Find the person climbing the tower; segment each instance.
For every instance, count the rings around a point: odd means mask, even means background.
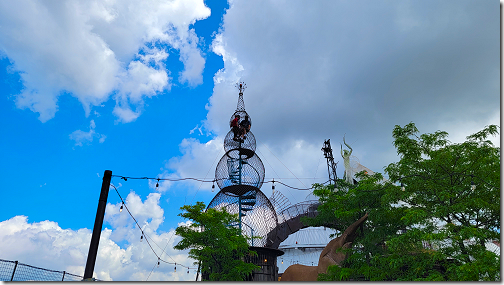
[[[235,118],[231,121],[230,126],[232,129],[234,135],[233,140],[237,141],[240,134],[239,123],[240,116],[239,115],[235,115]]]
[[[246,114],[244,119],[239,125],[241,133],[240,136],[242,140],[246,139],[245,134],[247,134],[250,130],[251,126],[251,122],[250,122],[248,114],[247,116]]]

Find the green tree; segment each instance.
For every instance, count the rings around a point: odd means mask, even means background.
[[[255,269],[260,268],[253,264],[244,262],[244,257],[248,255],[252,255],[256,253],[249,250],[247,238],[241,235],[240,230],[230,225],[237,224],[238,220],[237,215],[230,214],[225,209],[221,210],[210,208],[205,211],[206,205],[202,202],[197,202],[196,205],[186,205],[180,208],[185,212],[178,215],[184,218],[188,219],[192,222],[187,225],[176,227],[176,234],[183,238],[174,248],[180,250],[190,249],[189,256],[201,263],[201,269],[202,273],[209,273],[209,281],[242,281]]]
[[[500,228],[500,149],[487,140],[488,136],[497,134],[497,126],[489,126],[479,132],[468,137],[464,143],[452,144],[447,139],[448,133],[439,131],[433,134],[424,134],[418,137],[415,125],[411,123],[403,127],[397,126],[393,129],[394,144],[400,157],[400,162],[390,164],[384,169],[389,176],[389,181],[384,181],[379,173],[368,175],[361,172],[357,175],[360,180],[358,185],[350,185],[340,180],[333,186],[317,186],[314,194],[320,197],[319,216],[309,221],[313,225],[332,225],[340,231],[368,211],[369,217],[355,241],[350,256],[341,267],[331,266],[326,274],[320,274],[319,280],[485,280],[500,280],[500,267],[499,258],[485,248],[485,242],[499,238]],[[397,183],[403,186],[397,186],[391,183]]]
[[[404,213],[404,209],[391,206],[385,198],[390,188],[399,188],[388,181],[384,181],[383,177],[379,172],[369,176],[365,172],[361,172],[356,175],[359,180],[357,185],[350,184],[339,178],[334,185],[323,186],[315,185],[314,195],[318,196],[321,204],[318,208],[318,215],[314,218],[304,220],[311,226],[328,226],[336,229],[341,232],[365,214],[369,214],[368,219],[357,232],[357,236],[350,251],[351,255],[346,259],[342,267],[330,266],[327,274],[320,274],[319,280],[331,281],[350,280],[386,280],[390,278],[377,271],[376,264],[377,258],[382,258],[388,254],[385,242],[396,235],[405,228],[405,224],[401,221],[401,217]]]
[[[394,144],[400,157],[400,161],[389,165],[385,170],[392,181],[402,182],[405,191],[392,191],[389,195],[397,197],[405,203],[400,207],[405,208],[405,214],[402,218],[410,231],[390,241],[391,247],[397,247],[396,251],[405,250],[405,245],[409,246],[414,242],[418,247],[422,241],[427,242],[434,248],[432,254],[438,260],[450,260],[444,265],[446,280],[493,280],[500,279],[500,259],[493,253],[486,250],[485,243],[500,237],[500,148],[495,146],[488,139],[489,135],[498,135],[497,126],[491,125],[476,133],[467,137],[465,142],[456,144],[447,140],[448,133],[443,131],[417,136],[418,130],[413,122],[403,127],[397,126],[393,129]]]

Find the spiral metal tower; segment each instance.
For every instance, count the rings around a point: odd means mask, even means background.
[[[243,95],[246,85],[242,81],[236,85],[239,91],[237,108],[230,119],[230,130],[224,140],[225,153],[217,165],[215,173],[215,181],[221,190],[217,194],[209,204],[208,208],[225,209],[230,213],[238,215],[238,222],[232,226],[239,227],[241,234],[248,237],[251,251],[255,251],[257,255],[246,256],[244,261],[260,266],[245,280],[254,281],[276,281],[278,277],[277,257],[283,255],[283,251],[268,247],[276,237],[278,222],[277,214],[273,205],[260,189],[264,181],[265,175],[265,169],[261,160],[256,154],[256,141],[251,129],[252,121],[245,109]],[[206,276],[201,276],[207,280]]]
[[[251,241],[251,246],[266,246],[266,235],[277,226],[277,216],[274,208],[270,201],[260,189],[264,181],[265,173],[264,165],[255,152],[256,148],[256,140],[251,130],[252,120],[245,110],[243,95],[246,85],[241,82],[236,85],[239,91],[237,107],[230,119],[231,128],[224,140],[225,153],[217,165],[215,173],[215,180],[221,190],[208,205],[209,208],[221,208],[226,207],[227,212],[238,214],[239,221],[237,225],[245,236],[253,237]],[[240,127],[232,129],[234,118],[238,118],[234,125]]]

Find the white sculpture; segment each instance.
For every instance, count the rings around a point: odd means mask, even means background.
[[[340,143],[341,149],[341,154],[344,161],[345,170],[344,174],[344,178],[348,183],[353,184],[353,176],[352,169],[350,165],[350,157],[352,153],[353,150],[352,149],[345,141],[345,135],[343,139],[345,145],[350,149],[350,151],[342,149],[342,145]]]

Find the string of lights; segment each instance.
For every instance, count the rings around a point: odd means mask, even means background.
[[[201,180],[206,180],[206,179],[217,159],[220,156],[221,152],[219,152],[214,159],[212,163],[205,176],[206,177]],[[161,253],[161,256],[166,253],[165,250],[171,240],[175,234],[172,231],[172,233]],[[196,192],[191,200],[191,204],[199,191],[203,183],[204,182],[201,182]],[[145,281],[147,281],[151,275],[156,265],[154,265],[151,271],[147,277]],[[212,188],[212,193],[215,187],[215,183],[213,183]],[[156,187],[159,187],[159,180],[156,184]],[[196,274],[199,270],[199,265],[196,271]],[[180,222],[181,222],[183,218],[181,217],[179,221]],[[172,260],[174,259],[172,257],[167,254]],[[198,277],[198,273],[196,279],[197,282]],[[184,199],[184,203],[185,205],[185,201]]]
[[[127,206],[126,203],[120,194],[117,188],[112,184],[110,184],[115,190],[119,197],[121,201],[121,206],[119,211],[121,212],[125,209],[133,220],[141,233],[140,241],[145,240],[151,250],[157,258],[157,265],[158,268],[161,262],[172,265],[174,265],[174,271],[176,272],[177,264],[181,267],[186,268],[189,274],[189,270],[197,270],[197,268],[184,265],[176,262],[171,256],[166,253],[165,249],[162,250],[164,254],[166,254],[173,262],[162,259],[160,255],[155,251],[151,244],[151,242],[160,249],[161,248],[142,228]],[[273,180],[271,181],[266,181],[273,183],[277,182],[293,189],[300,190],[310,190],[311,188],[304,189],[292,187],[281,182]],[[153,179],[146,177],[126,177],[125,182],[128,178],[133,179]],[[122,179],[123,176],[116,175],[114,176]],[[294,260],[288,260],[293,264]],[[327,181],[322,184],[330,182],[331,181]],[[153,268],[157,267],[156,266],[155,264]],[[274,190],[274,185],[272,185],[272,186]],[[207,182],[212,182],[211,180]],[[298,260],[296,262],[300,263]]]
[[[158,259],[157,266],[159,267],[160,263],[163,262],[169,264],[173,264],[175,265],[174,270],[176,273],[176,268],[178,264],[180,266],[186,268],[187,268],[189,274],[189,270],[193,269],[197,269],[197,268],[186,266],[180,263],[167,261],[161,258],[156,252],[151,245],[149,241],[150,240],[160,248],[144,231],[139,224],[128,208],[125,202],[119,192],[117,188],[112,184],[110,184],[115,190],[119,197],[122,203],[120,209],[121,213],[124,207],[134,221],[137,227],[140,229],[141,233],[140,241],[145,240],[149,246],[151,250],[157,258]],[[167,255],[173,260],[173,258],[164,252]]]
[[[215,183],[218,179],[207,180],[196,178],[178,178],[174,179],[170,178],[163,178],[141,177],[135,177],[116,175],[112,175],[112,177],[117,177],[126,181],[129,179],[134,180],[144,179],[145,180],[153,180],[157,181],[156,187],[160,186],[159,185],[159,181],[172,181],[193,180],[202,182],[208,182]],[[297,188],[286,184],[273,178],[269,181],[264,181],[264,183],[278,183],[295,190],[299,190],[303,191],[315,189],[313,187],[307,188]],[[315,179],[313,178],[276,178],[279,179]],[[329,182],[331,181],[329,180],[320,184],[324,185]],[[228,179],[226,178],[221,178],[221,180],[224,179]]]
[[[203,182],[213,182],[219,180],[219,179],[206,180],[206,178],[194,178],[190,177],[186,178],[162,178],[142,177],[133,177],[117,175],[112,175],[112,177],[117,177],[126,181],[128,180],[126,179],[145,179],[149,180],[166,181],[174,181],[189,180],[193,180]],[[301,179],[305,180],[322,179],[322,177],[299,178],[294,178],[290,177],[291,178],[275,178],[278,179]],[[267,179],[272,179],[275,177],[270,177],[272,178],[264,178]],[[224,179],[226,178],[220,178],[222,179],[220,180]]]

